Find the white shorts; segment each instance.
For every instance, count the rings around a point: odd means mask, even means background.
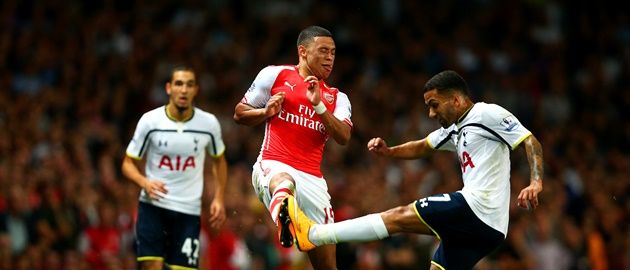
[[[268,209],[271,199],[271,195],[269,189],[269,183],[274,175],[281,173],[287,173],[294,179],[296,188],[294,195],[300,208],[308,217],[319,224],[334,223],[334,213],[330,202],[331,198],[328,192],[327,184],[324,178],[315,176],[298,170],[284,163],[273,160],[259,160],[254,164],[252,172],[252,184],[255,192],[261,202],[263,202]]]

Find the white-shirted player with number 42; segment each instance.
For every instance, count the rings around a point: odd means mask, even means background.
[[[225,146],[222,139],[220,124],[214,115],[193,106],[193,100],[199,90],[194,71],[190,67],[178,66],[173,69],[170,80],[166,84],[166,91],[169,96],[169,103],[144,114],[139,121],[123,161],[122,171],[124,175],[142,188],[139,200],[138,214],[136,226],[137,259],[142,270],[162,270],[165,264],[172,269],[196,269],[198,265],[200,243],[199,238],[201,222],[200,217],[203,203],[210,201],[210,180],[204,177],[204,170],[206,153],[210,154],[212,178],[215,182],[213,199],[208,208],[209,225],[215,229],[222,226],[226,218],[224,206],[224,193],[227,176],[227,165],[224,154]],[[143,156],[145,161],[144,174],[139,170]]]
[[[298,247],[302,250],[308,250],[319,245],[355,241],[368,241],[382,239],[394,233],[404,232],[434,235],[442,240],[431,262],[431,269],[472,269],[477,262],[496,248],[507,236],[510,201],[510,151],[522,144],[526,150],[530,171],[530,185],[520,191],[516,203],[523,208],[536,207],[538,203],[538,193],[542,191],[543,171],[543,161],[541,145],[531,132],[522,125],[515,116],[500,106],[481,102],[473,103],[469,97],[466,81],[453,71],[444,71],[431,78],[424,86],[424,100],[429,109],[429,116],[438,120],[442,128],[431,133],[424,139],[390,147],[380,137],[370,140],[367,146],[369,150],[380,155],[405,159],[422,158],[438,150],[456,152],[460,162],[464,188],[456,192],[441,194],[420,199],[406,206],[402,206],[377,214],[373,214],[333,224],[324,225],[312,223],[296,205],[293,198],[289,197],[286,212],[290,217]]]
[[[251,126],[265,122],[265,135],[258,160],[253,166],[252,181],[253,187],[259,198],[269,210],[273,220],[278,226],[280,243],[287,248],[293,245],[293,238],[286,223],[287,219],[278,215],[284,199],[287,195],[295,195],[298,203],[309,217],[319,223],[332,223],[334,218],[326,181],[323,177],[320,168],[325,143],[330,136],[339,144],[345,144],[350,140],[352,123],[350,102],[345,94],[325,83],[332,70],[335,57],[335,46],[331,33],[322,27],[312,26],[304,29],[298,36],[297,49],[299,60],[298,65],[268,66],[261,70],[241,101],[236,105],[234,117],[236,122]],[[336,269],[335,245],[329,245],[320,247],[308,253],[310,260],[315,269]]]

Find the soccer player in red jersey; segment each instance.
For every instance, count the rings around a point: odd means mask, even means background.
[[[278,232],[280,243],[287,248],[293,245],[293,238],[287,225],[288,218],[278,216],[285,196],[294,195],[300,207],[313,221],[324,224],[334,222],[334,216],[326,182],[320,170],[320,165],[325,144],[330,136],[340,145],[345,145],[351,137],[351,106],[347,96],[336,88],[327,85],[325,81],[332,71],[335,58],[336,47],[330,31],[318,26],[310,26],[301,31],[297,41],[298,65],[267,66],[260,71],[240,102],[236,105],[234,118],[237,123],[252,126],[265,122],[265,134],[259,157],[253,167],[252,184],[259,198],[268,209],[274,222],[278,225]],[[325,245],[308,252],[311,262],[315,269],[336,269],[335,245]]]

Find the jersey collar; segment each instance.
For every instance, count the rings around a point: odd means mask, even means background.
[[[476,104],[472,104],[474,105],[472,106],[460,116],[456,123],[457,124],[461,123],[464,119],[469,113]]]
[[[181,121],[172,116],[168,110],[167,106],[165,104],[164,108],[166,116],[171,120],[175,122],[187,122],[191,120],[194,116],[195,114],[195,110],[193,107],[192,114],[188,118]]]

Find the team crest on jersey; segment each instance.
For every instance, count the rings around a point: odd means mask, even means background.
[[[505,127],[505,131],[513,131],[519,125],[512,115],[509,116],[504,118],[503,118],[501,122],[501,125]]]
[[[334,101],[334,96],[332,94],[328,93],[324,93],[324,99],[330,104],[332,104]]]

